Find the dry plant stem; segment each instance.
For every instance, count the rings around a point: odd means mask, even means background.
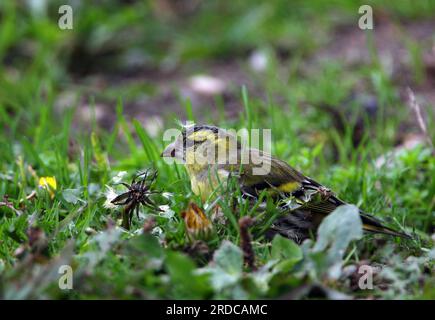
[[[420,106],[416,100],[414,93],[411,88],[407,87],[407,92],[409,100],[409,105],[411,109],[415,112],[418,124],[426,139],[429,145],[430,145],[433,151],[434,147],[434,146],[432,141],[427,131],[427,127],[421,111],[421,107]]]
[[[150,233],[155,226],[156,225],[156,221],[154,217],[149,217],[144,223],[143,228],[143,232],[146,233]]]
[[[122,227],[126,229],[126,230],[130,230],[133,213],[134,208],[133,203],[130,203],[123,209],[122,214]]]
[[[24,209],[26,206],[26,205],[25,201],[29,201],[34,199],[35,197],[36,199],[37,194],[35,190],[34,189],[31,193],[24,198],[20,199],[19,204],[20,209]]]
[[[245,264],[252,270],[256,270],[255,261],[255,255],[252,247],[251,238],[249,231],[249,227],[252,225],[254,220],[250,217],[246,216],[239,219],[240,237],[241,237],[240,244],[241,248],[243,252],[244,260]]]

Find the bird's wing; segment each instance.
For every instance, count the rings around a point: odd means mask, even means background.
[[[312,179],[304,175],[285,162],[271,156],[271,155],[255,149],[250,149],[250,156],[252,160],[249,164],[242,167],[240,174],[242,191],[249,196],[258,196],[264,189],[273,191],[276,197],[282,200],[282,203],[291,210],[300,209],[310,211],[314,218],[318,223],[327,215],[336,209],[337,207],[347,203],[340,199],[329,189]],[[363,225],[364,230],[374,232],[409,238],[408,235],[396,231],[383,225],[383,223],[372,215],[367,214],[360,210],[360,215]],[[253,173],[253,168],[265,167],[267,174],[257,175]]]
[[[240,176],[242,188],[245,192],[251,195],[255,195],[266,189],[271,191],[274,190],[277,192],[290,193],[301,187],[302,183],[306,178],[305,176],[293,168],[285,162],[271,156],[271,155],[256,149],[249,149],[249,160],[245,164],[242,159],[242,166],[240,172]]]

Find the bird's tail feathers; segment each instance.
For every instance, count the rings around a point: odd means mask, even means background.
[[[360,214],[363,224],[363,230],[368,232],[386,234],[388,235],[402,237],[400,238],[412,239],[412,237],[408,234],[396,231],[390,228],[385,226],[378,220],[372,216],[362,212],[360,212]]]

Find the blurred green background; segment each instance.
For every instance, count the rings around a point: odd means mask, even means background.
[[[426,94],[425,98],[433,107],[434,95],[431,91],[433,81],[434,1],[287,1],[279,0],[254,2],[244,1],[159,0],[151,1],[124,1],[106,0],[94,1],[4,0],[0,5],[0,103],[3,111],[21,118],[23,128],[36,120],[40,109],[33,105],[54,106],[50,111],[62,115],[66,108],[78,106],[84,115],[79,122],[88,120],[88,107],[91,102],[96,105],[97,120],[107,128],[113,127],[117,99],[123,99],[125,113],[160,125],[160,118],[185,117],[183,102],[189,98],[196,116],[205,119],[221,107],[228,118],[235,117],[240,110],[240,89],[244,84],[253,96],[276,102],[281,106],[288,104],[338,104],[349,98],[355,92],[374,95],[390,79],[401,88],[410,85]],[[358,28],[358,7],[363,4],[371,5],[374,12],[375,33],[364,32]],[[73,30],[60,30],[58,9],[63,3],[73,7]],[[377,99],[389,100],[396,92],[387,92]],[[369,68],[380,65],[377,75]],[[199,74],[213,78],[207,78],[194,76]]]

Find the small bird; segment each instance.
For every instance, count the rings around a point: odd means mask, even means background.
[[[268,233],[269,238],[278,233],[299,243],[315,233],[323,218],[340,206],[346,203],[340,199],[329,189],[298,171],[285,162],[257,149],[242,147],[235,134],[224,129],[208,125],[192,125],[184,127],[181,133],[174,142],[168,145],[162,153],[162,157],[168,157],[178,159],[184,164],[190,179],[192,191],[204,201],[214,196],[217,190],[231,177],[237,178],[242,192],[245,197],[257,199],[261,193],[265,191],[275,199],[280,209],[289,213],[278,218],[272,225]],[[396,231],[386,226],[375,217],[360,211],[360,215],[365,231],[409,238],[409,235]]]

